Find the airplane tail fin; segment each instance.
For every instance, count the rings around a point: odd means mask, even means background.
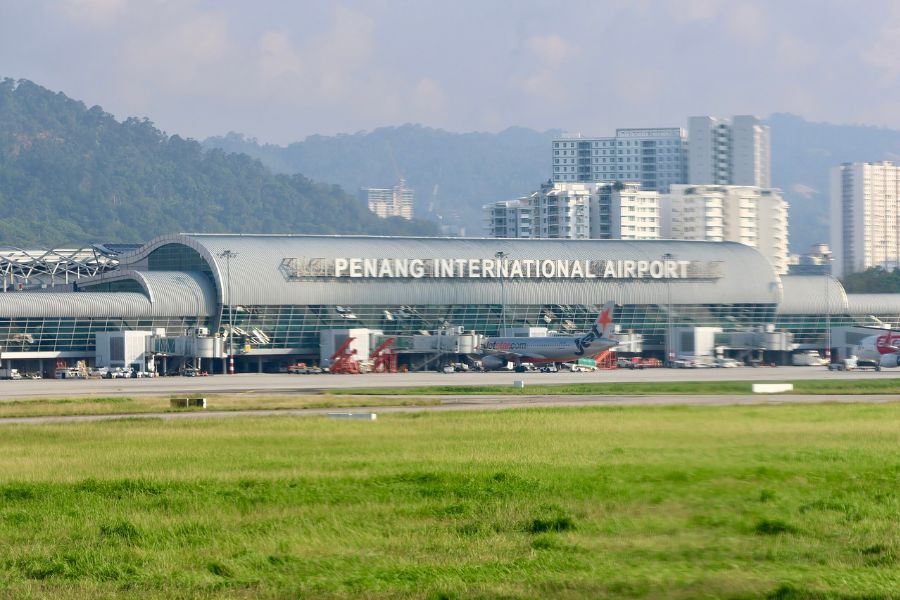
[[[612,300],[605,304],[596,321],[596,325],[600,329],[603,338],[610,339],[614,336],[614,314],[615,304]]]

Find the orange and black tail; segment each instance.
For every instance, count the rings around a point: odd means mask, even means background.
[[[612,300],[605,304],[596,321],[595,324],[596,329],[601,333],[603,338],[610,340],[614,333],[614,312],[615,304]]]

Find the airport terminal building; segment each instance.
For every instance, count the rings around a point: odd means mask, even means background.
[[[143,331],[156,338],[148,352],[151,358],[188,354],[208,359],[209,370],[221,371],[216,362],[226,350],[222,342],[232,331],[237,371],[276,370],[279,365],[299,360],[320,362],[325,337],[335,332],[364,329],[397,338],[397,351],[408,353],[409,366],[424,366],[410,340],[450,332],[495,335],[506,329],[544,328],[564,334],[588,331],[600,305],[612,299],[617,305],[616,324],[623,335],[639,342],[640,352],[662,358],[666,351],[690,352],[693,344],[690,331],[707,328],[716,333],[716,345],[731,353],[764,352],[776,357],[793,349],[825,349],[827,321],[833,325],[900,325],[900,294],[847,295],[837,280],[823,276],[778,276],[764,257],[751,247],[730,242],[423,238],[347,236],[178,234],[160,237],[123,256],[115,270],[38,291],[0,293],[0,357],[6,365],[48,365],[57,360],[95,360],[98,338],[110,332]],[[207,340],[187,343],[189,337]]]

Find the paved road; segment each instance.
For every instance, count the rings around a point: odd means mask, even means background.
[[[377,414],[515,409],[520,408],[614,406],[706,405],[710,406],[837,402],[842,403],[875,403],[898,402],[896,395],[787,395],[767,396],[727,395],[705,396],[662,395],[656,396],[537,396],[483,396],[441,397],[442,404],[430,406],[365,407],[317,409],[242,410],[238,411],[203,411],[109,415],[27,417],[0,418],[0,425],[23,424],[84,423],[131,418],[172,420],[190,420],[214,418],[289,416],[324,416],[330,413],[346,413],[373,412]]]
[[[524,380],[526,385],[583,382],[649,382],[734,380],[757,381],[782,381],[804,379],[849,379],[896,378],[900,371],[830,372],[821,367],[779,367],[767,368],[612,370],[592,373],[462,373],[452,374],[428,373],[343,375],[295,375],[257,374],[221,375],[198,378],[176,377],[150,379],[108,380],[40,380],[0,381],[0,401],[34,397],[201,394],[243,393],[248,394],[309,394],[331,389],[449,385],[512,385],[513,380]]]

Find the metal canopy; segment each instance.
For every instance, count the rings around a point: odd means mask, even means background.
[[[119,264],[118,255],[124,250],[100,245],[93,245],[81,248],[35,249],[29,250],[13,247],[0,247],[0,274],[3,278],[2,292],[29,288],[69,283],[74,280],[98,275],[116,268]]]

